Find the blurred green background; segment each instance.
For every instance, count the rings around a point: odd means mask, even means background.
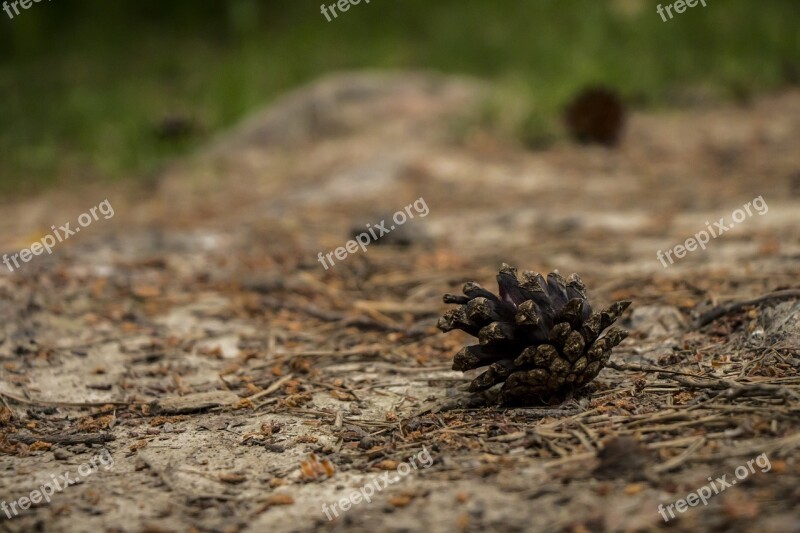
[[[566,101],[586,84],[602,83],[616,88],[636,107],[674,106],[681,88],[699,87],[716,98],[745,102],[752,94],[796,84],[800,75],[800,2],[796,0],[707,0],[708,7],[697,6],[667,22],[660,20],[652,0],[378,0],[354,6],[330,23],[320,13],[320,1],[296,0],[93,0],[58,0],[38,2],[12,19],[0,11],[0,190],[6,198],[76,181],[135,179],[153,175],[165,162],[189,150],[287,90],[333,70],[374,68],[427,69],[480,76],[497,82],[499,99],[513,109],[514,132],[531,145],[550,136]],[[486,104],[485,121],[501,120],[503,105]]]

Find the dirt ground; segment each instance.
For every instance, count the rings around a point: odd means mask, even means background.
[[[0,264],[0,497],[8,505],[64,473],[79,481],[10,519],[0,510],[3,531],[572,531],[800,531],[800,400],[800,301],[797,297],[800,250],[800,91],[764,96],[738,106],[705,101],[664,112],[634,113],[617,149],[560,143],[532,152],[479,130],[464,130],[462,116],[477,105],[487,87],[472,80],[428,75],[364,74],[331,77],[287,96],[192,157],[163,169],[143,187],[109,187],[57,192],[2,207],[0,250],[12,254],[108,198],[116,212],[11,273]],[[495,291],[494,275],[504,262],[527,270],[581,274],[594,304],[633,300],[620,324],[631,332],[589,390],[559,404],[522,408],[470,407],[462,387],[470,377],[450,370],[452,357],[469,337],[435,330],[436,319],[447,307],[440,298],[471,279]],[[426,209],[380,240],[326,269],[317,260],[365,229],[421,198]],[[665,269],[656,256],[759,197],[769,210],[750,216]],[[724,476],[732,486],[666,521],[658,511]],[[339,501],[388,473],[396,481],[345,511]],[[753,299],[783,291],[710,320],[707,312],[719,304]],[[335,504],[339,516],[330,522],[324,512]]]

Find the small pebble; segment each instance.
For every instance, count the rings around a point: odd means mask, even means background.
[[[61,448],[56,448],[53,453],[54,453],[54,458],[57,460],[65,460],[71,457],[73,455],[68,450]]]
[[[358,447],[363,450],[368,450],[374,447],[377,443],[376,439],[372,437],[367,436],[362,438],[359,442]]]

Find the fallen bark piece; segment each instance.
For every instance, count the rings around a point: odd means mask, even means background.
[[[177,397],[171,397],[156,401],[153,406],[156,411],[161,414],[181,414],[195,412],[222,406],[231,405],[239,401],[240,397],[236,394],[230,391],[210,391],[212,392],[195,393]]]
[[[38,442],[42,442],[56,444],[72,445],[77,444],[99,444],[116,440],[113,435],[102,433],[95,433],[93,434],[52,435],[40,435],[36,436],[28,435],[10,435],[7,439],[11,442],[17,442],[30,445]]]

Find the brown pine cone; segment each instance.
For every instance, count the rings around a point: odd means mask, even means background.
[[[629,301],[616,302],[605,310],[593,313],[587,298],[586,288],[576,273],[565,280],[556,271],[546,277],[526,270],[520,277],[516,269],[504,264],[498,275],[499,297],[470,281],[463,286],[464,296],[445,294],[444,303],[459,304],[440,318],[437,325],[443,332],[460,329],[479,339],[479,344],[464,347],[454,358],[453,369],[464,371],[488,365],[488,369],[473,380],[468,390],[472,392],[484,391],[502,383],[498,397],[500,403],[532,403],[583,386],[595,378],[608,361],[613,347],[626,338],[628,333],[614,326],[603,333],[630,305]]]
[[[568,129],[573,138],[582,143],[597,143],[610,146],[616,145],[620,139],[626,119],[626,111],[621,99],[613,90],[601,87],[592,87],[581,92],[568,106],[565,113],[565,120]]]

